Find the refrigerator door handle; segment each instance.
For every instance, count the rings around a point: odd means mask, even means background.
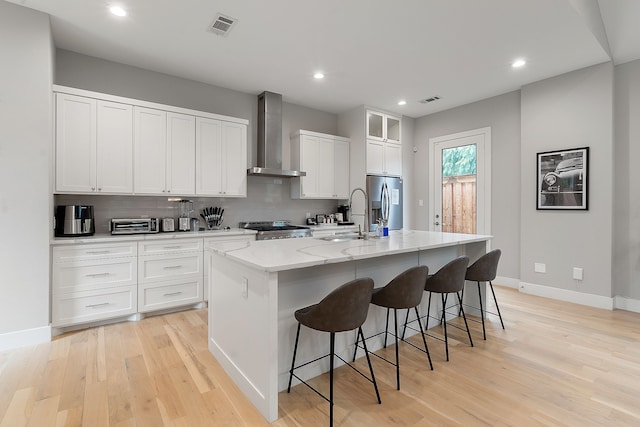
[[[389,191],[386,182],[383,184],[382,193],[382,198],[381,196],[382,204],[382,210],[383,220],[388,224],[390,207]]]

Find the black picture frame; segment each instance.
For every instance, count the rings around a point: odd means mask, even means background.
[[[537,210],[588,210],[589,147],[557,150],[537,153],[537,177],[536,182]]]

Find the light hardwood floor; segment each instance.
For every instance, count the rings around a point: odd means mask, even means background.
[[[621,311],[606,311],[520,294],[516,290],[496,287],[507,330],[501,330],[498,319],[489,319],[487,341],[482,341],[480,324],[472,323],[475,348],[469,347],[460,331],[450,333],[461,340],[452,342],[449,362],[445,362],[443,344],[429,338],[435,371],[428,371],[425,355],[401,342],[401,392],[395,389],[395,368],[374,358],[374,369],[379,383],[382,405],[376,404],[372,386],[347,367],[336,369],[336,426],[429,426],[434,425],[563,426],[640,426],[640,314]],[[47,344],[0,353],[0,427],[47,426],[261,426],[268,425],[234,385],[206,348],[207,310],[196,310],[149,318],[135,323],[122,323],[66,334]],[[280,393],[280,418],[273,426],[327,426],[328,404],[303,385],[295,387],[290,394]],[[327,375],[312,380],[317,386],[327,388]],[[380,352],[393,357],[394,346]],[[365,369],[363,357],[356,364]]]

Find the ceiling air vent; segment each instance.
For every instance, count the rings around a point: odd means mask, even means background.
[[[421,103],[425,104],[433,102],[438,100],[442,98],[439,96],[434,96],[418,101]]]
[[[236,24],[237,20],[228,16],[218,13],[215,18],[212,24],[208,27],[208,31],[209,31],[215,34],[224,36],[228,34],[232,27]]]

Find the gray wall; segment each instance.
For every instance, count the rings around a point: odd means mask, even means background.
[[[256,150],[257,94],[249,94],[222,88],[59,49],[56,53],[56,84],[115,95],[248,119],[250,123],[249,134],[248,162],[255,166]],[[236,226],[239,220],[278,219],[287,219],[297,223],[303,222],[307,212],[311,214],[335,212],[337,201],[315,200],[291,200],[290,195],[290,180],[264,177],[248,177],[248,197],[243,199],[219,198],[195,198],[198,209],[207,206],[221,206],[225,208],[225,225]],[[175,203],[169,203],[162,197],[114,196],[73,196],[65,195],[55,197],[55,204],[93,204],[96,209],[97,231],[105,231],[108,218],[146,215],[153,216],[177,216]],[[290,164],[289,134],[300,129],[332,134],[337,133],[337,115],[284,102],[283,107],[283,167],[287,168]]]
[[[3,58],[0,70],[0,215],[2,234],[0,241],[0,335],[10,332],[49,328],[49,251],[48,242],[51,228],[49,211],[50,203],[51,122],[53,55],[52,41],[48,16],[37,12],[2,1],[0,5],[0,58]]]
[[[612,296],[612,253],[613,195],[613,64],[605,63],[524,86],[521,91],[521,169],[521,260],[520,279],[525,282],[608,297]],[[589,173],[589,211],[536,211],[536,153],[545,151],[590,146]],[[581,283],[572,279],[572,267],[584,268],[584,279]],[[533,272],[534,262],[545,263],[547,272],[543,274]]]
[[[613,273],[614,294],[640,300],[640,169],[637,164],[640,157],[640,60],[632,62],[616,66],[615,71],[614,113],[615,121],[614,178],[614,214]]]
[[[414,190],[413,199],[414,213],[413,224],[416,229],[428,230],[428,204],[429,178],[428,174],[429,156],[429,138],[490,126],[492,138],[492,176],[491,193],[492,199],[491,210],[492,217],[491,234],[495,236],[491,247],[502,249],[503,253],[498,272],[500,276],[516,279],[520,278],[520,204],[520,92],[516,91],[416,119],[414,143],[418,150],[414,157]],[[417,206],[420,199],[424,201],[424,207]]]

